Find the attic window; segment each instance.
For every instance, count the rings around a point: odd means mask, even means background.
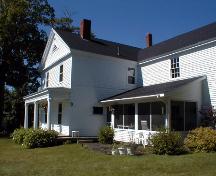
[[[52,49],[52,53],[53,53],[58,49],[56,45],[54,45]]]
[[[171,78],[175,78],[180,77],[180,69],[179,62],[179,58],[178,57],[176,58],[171,59],[171,71],[170,69],[171,73]]]

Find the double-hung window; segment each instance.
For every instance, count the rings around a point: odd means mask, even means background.
[[[47,72],[46,75],[46,87],[49,87],[49,72]]]
[[[59,103],[58,106],[58,124],[61,124],[62,122],[62,103]]]
[[[175,78],[180,77],[180,73],[179,58],[177,57],[172,59],[171,60],[171,78]]]
[[[128,84],[135,84],[135,68],[128,68]]]
[[[63,80],[63,65],[60,66],[59,78],[59,82],[62,82]]]

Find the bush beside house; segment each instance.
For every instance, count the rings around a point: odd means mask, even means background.
[[[213,129],[208,127],[199,127],[201,128],[196,128],[196,129],[191,131],[187,136],[187,137],[184,142],[186,147],[191,151],[196,152],[209,152],[216,151],[216,130]]]
[[[160,131],[160,132],[155,134],[149,139],[152,145],[152,152],[155,154],[164,155],[162,154],[174,155],[178,155],[186,152],[185,151],[185,150],[182,137],[181,136],[179,133],[171,131],[170,132],[166,132],[164,129],[164,131]]]
[[[114,131],[111,127],[107,126],[105,126],[101,128],[99,132],[99,142],[103,144],[113,144],[114,135]]]
[[[22,144],[24,148],[32,148],[43,147],[47,147],[52,146],[56,144],[56,140],[58,136],[58,134],[56,131],[52,130],[34,129],[28,129],[20,128],[22,129],[17,129],[13,132],[12,137],[15,143],[20,144]]]

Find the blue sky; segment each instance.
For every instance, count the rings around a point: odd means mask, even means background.
[[[180,34],[202,26],[216,21],[216,0],[48,0],[50,4],[54,7],[58,17],[63,16],[66,10],[71,13],[72,17],[74,20],[74,25],[79,26],[80,20],[84,18],[92,20],[92,30],[96,35],[96,37],[143,48],[145,47],[145,36],[147,32],[151,32],[153,35],[153,44],[157,43]]]

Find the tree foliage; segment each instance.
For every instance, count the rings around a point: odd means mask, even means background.
[[[54,9],[50,5],[47,0],[0,0],[0,119],[3,115],[4,96],[5,84],[13,87],[16,91],[16,93],[19,92],[19,96],[22,96],[32,92],[36,91],[40,84],[38,79],[39,77],[38,69],[39,65],[45,46],[47,38],[47,33],[43,30],[43,26],[51,26],[55,28],[67,30],[71,31],[75,31],[78,29],[72,26],[73,20],[68,17],[60,18],[56,18]]]

